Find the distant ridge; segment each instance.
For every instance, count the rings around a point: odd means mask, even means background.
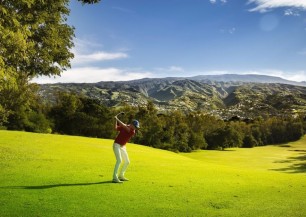
[[[228,82],[242,82],[263,83],[274,83],[287,84],[301,86],[306,86],[306,81],[304,81],[298,82],[284,79],[279,77],[273,76],[264,75],[252,74],[222,74],[218,75],[200,75],[192,77],[189,77],[189,79],[203,82],[207,81]]]

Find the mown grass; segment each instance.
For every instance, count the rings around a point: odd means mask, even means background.
[[[188,154],[179,154],[138,145],[128,144],[128,148],[131,164],[126,175],[131,180],[122,184],[111,184],[112,173],[115,160],[112,150],[112,140],[107,140],[90,138],[5,131],[0,131],[0,195],[0,216],[255,216],[306,216],[306,137],[297,142],[281,146],[272,146],[249,149],[232,149],[228,151],[201,151]]]

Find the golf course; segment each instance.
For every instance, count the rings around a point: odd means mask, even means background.
[[[126,174],[129,181],[122,183],[112,183],[112,176],[115,160],[112,148],[113,140],[59,135],[0,130],[0,217],[7,217],[49,217],[63,216],[67,217],[92,216],[126,216],[201,216],[213,217],[222,216],[265,217],[299,217],[306,216],[306,136],[296,142],[272,146],[257,147],[250,149],[235,148],[222,151],[211,151],[203,150],[190,153],[176,153],[135,144],[128,144],[127,148],[131,162]]]

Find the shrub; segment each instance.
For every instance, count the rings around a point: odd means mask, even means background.
[[[258,146],[258,144],[254,137],[251,135],[246,135],[243,140],[243,146],[241,147],[246,148],[254,148],[252,147]]]

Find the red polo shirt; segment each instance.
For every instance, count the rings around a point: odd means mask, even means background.
[[[130,125],[126,125],[130,128],[130,132],[127,132],[123,127],[119,126],[117,126],[116,130],[120,132],[119,133],[116,138],[115,141],[115,143],[120,144],[122,146],[123,146],[129,141],[131,137],[135,135],[135,131]]]

